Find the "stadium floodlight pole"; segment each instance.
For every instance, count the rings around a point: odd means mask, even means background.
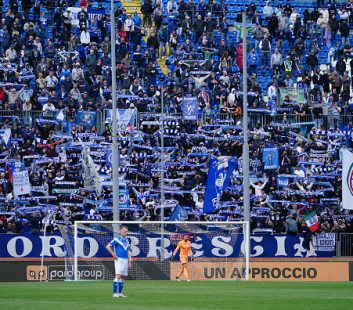
[[[162,117],[161,124],[161,168],[160,179],[161,195],[160,199],[161,209],[160,217],[162,222],[164,222],[165,213],[164,206],[165,202],[164,185],[164,170],[165,166],[164,157],[164,84],[162,84],[161,91],[161,119]],[[162,223],[161,226],[161,259],[163,262],[164,258],[164,251],[165,247],[164,240],[164,223]]]
[[[115,43],[116,39],[115,28],[115,21],[114,0],[111,0],[111,53],[112,75],[112,147],[112,166],[113,188],[113,217],[114,221],[120,221],[119,195],[119,175],[118,150],[117,127],[117,109],[116,70],[116,54]]]
[[[250,194],[249,165],[249,155],[248,132],[248,119],[247,96],[247,41],[246,18],[246,14],[247,13],[243,12],[242,17],[242,24],[243,46],[243,139],[244,137],[243,146],[243,163],[242,167],[243,171],[243,201],[244,217],[244,221],[250,225]],[[247,229],[248,233],[244,234],[245,238],[250,238],[250,231],[251,230]],[[247,275],[250,270],[246,270]]]

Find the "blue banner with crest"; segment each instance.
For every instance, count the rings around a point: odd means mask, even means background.
[[[198,102],[197,97],[184,97],[183,100],[182,108],[183,116],[183,120],[189,120],[196,121],[198,118]]]
[[[278,148],[264,148],[263,151],[262,159],[264,166],[264,168],[265,170],[276,169],[279,167],[279,152]]]
[[[220,199],[224,191],[229,184],[230,178],[237,165],[237,157],[224,157],[212,158],[210,161],[204,201],[203,212],[206,213],[212,213],[215,211],[219,204]]]

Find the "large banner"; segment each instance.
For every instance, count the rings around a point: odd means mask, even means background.
[[[197,121],[198,117],[198,101],[197,97],[184,97],[183,99],[182,108],[183,116],[183,120],[188,120]]]
[[[343,153],[343,161],[342,182],[342,196],[343,208],[346,209],[353,209],[353,153],[352,153],[347,150],[346,149]]]
[[[315,282],[319,281],[328,282],[344,282],[350,280],[349,267],[349,262],[286,262],[288,261],[280,262],[255,262],[250,262],[249,281],[286,281]],[[188,272],[192,280],[240,280],[245,278],[245,268],[244,264],[235,262],[198,262],[197,261],[188,263]],[[170,280],[174,280],[180,269],[180,262],[171,264]]]
[[[13,192],[15,196],[27,194],[30,194],[31,190],[30,182],[29,179],[28,170],[25,170],[21,171],[15,171],[12,173],[13,177]]]
[[[304,89],[301,89],[299,90],[293,87],[293,88],[288,87],[286,88],[281,88],[283,87],[279,88],[280,96],[280,100],[283,101],[286,96],[288,96],[290,101],[301,105],[306,103]]]
[[[32,258],[41,256],[42,250],[46,257],[63,257],[66,255],[65,242],[61,236],[50,234],[45,237],[28,234],[9,234],[7,235],[0,235],[0,257],[5,258]],[[300,235],[295,236],[283,235],[266,235],[262,236],[251,236],[251,257],[295,257],[299,258],[308,257],[333,257],[333,251],[320,251],[311,246],[310,250],[304,249],[303,244],[303,237]],[[242,255],[245,247],[241,234],[236,238],[215,233],[210,234],[199,234],[196,239],[191,242],[191,245],[195,258],[201,257],[216,258],[236,258]],[[161,239],[160,235],[156,235],[130,234],[130,239],[132,254],[135,257],[156,258],[160,256],[160,251]],[[104,257],[111,257],[105,248],[110,236],[91,235],[87,234],[78,238],[78,256],[83,258]],[[171,244],[169,239],[165,238],[164,243],[166,247],[165,256],[167,258],[171,257],[174,248]]]
[[[130,126],[131,127],[135,127],[137,111],[136,109],[117,109],[117,131],[120,132],[128,131]],[[112,121],[112,109],[107,109],[106,112],[106,121],[108,121],[111,125]]]
[[[219,205],[220,199],[224,191],[228,185],[232,174],[236,167],[237,163],[237,158],[235,157],[229,158],[231,157],[221,156],[223,157],[213,158],[210,161],[204,201],[203,212],[206,213],[213,213]]]

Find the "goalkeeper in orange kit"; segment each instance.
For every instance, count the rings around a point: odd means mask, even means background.
[[[188,258],[190,254],[191,260],[193,260],[193,254],[191,250],[191,244],[189,240],[189,236],[188,235],[184,235],[183,240],[180,241],[177,246],[173,253],[172,257],[173,259],[176,254],[180,249],[180,253],[179,255],[181,264],[181,268],[179,272],[176,277],[177,281],[180,281],[180,277],[183,273],[188,283],[190,280],[188,274],[187,268]]]

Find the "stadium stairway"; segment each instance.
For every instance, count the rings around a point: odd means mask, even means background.
[[[165,58],[163,59],[158,59],[158,64],[160,68],[163,73],[163,74],[167,75],[168,70],[166,65],[165,62],[166,61]]]
[[[123,0],[121,2],[123,6],[126,10],[127,14],[133,14],[136,10],[139,14],[140,13],[140,9],[141,5],[140,0]]]
[[[140,0],[122,0],[121,2],[122,6],[126,9],[127,14],[132,14],[137,11],[140,15],[141,14],[140,10],[141,4]],[[167,68],[165,64],[165,58],[164,60],[160,59],[158,59],[158,62],[157,69],[161,69],[159,71],[159,73],[167,74]],[[150,34],[153,29],[147,29],[147,35],[145,41],[149,36]]]

